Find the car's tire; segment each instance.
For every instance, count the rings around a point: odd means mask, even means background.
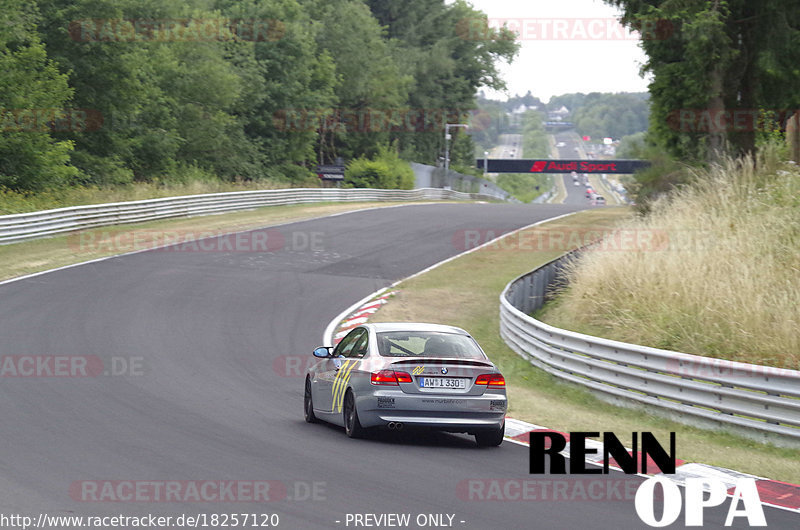
[[[504,436],[504,430],[505,424],[504,423],[497,429],[480,431],[475,433],[476,444],[480,447],[493,447],[498,446],[502,443]]]
[[[311,391],[311,381],[307,378],[305,382],[304,397],[304,418],[306,422],[311,423],[317,423],[318,420],[314,413],[313,408],[313,403]]]
[[[344,407],[343,409],[345,432],[349,438],[362,438],[365,432],[360,423],[355,405],[355,399],[352,391],[348,390],[344,399]]]

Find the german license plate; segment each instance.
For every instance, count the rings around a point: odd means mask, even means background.
[[[430,377],[420,378],[420,388],[434,388],[457,389],[466,389],[466,379],[462,378],[452,378]]]

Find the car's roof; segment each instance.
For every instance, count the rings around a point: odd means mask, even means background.
[[[370,323],[362,325],[376,332],[405,331],[421,331],[436,332],[453,333],[463,335],[469,335],[466,331],[460,328],[452,326],[436,324],[426,323],[392,322],[393,323]]]

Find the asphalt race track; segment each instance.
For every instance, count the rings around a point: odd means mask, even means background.
[[[479,500],[464,492],[469,479],[543,479],[528,475],[528,448],[507,442],[494,449],[477,449],[472,437],[443,434],[382,434],[366,440],[349,440],[339,428],[304,423],[302,416],[302,378],[294,363],[307,360],[330,319],[368,293],[462,251],[453,240],[459,230],[507,231],[580,208],[576,205],[440,204],[375,209],[261,230],[277,245],[271,252],[226,249],[140,252],[0,285],[0,356],[30,356],[48,362],[46,356],[88,356],[121,375],[10,376],[0,378],[0,514],[99,515],[278,513],[281,528],[344,528],[347,513],[411,513],[413,529],[417,514],[454,514],[453,528],[642,528],[631,501],[584,501],[560,502]],[[163,481],[179,481],[183,488],[206,481],[238,481],[246,486],[231,498],[196,503],[197,496],[166,502],[151,490]],[[273,481],[269,491],[281,499],[257,503],[247,502],[249,481]],[[771,528],[796,528],[797,514],[768,509],[766,518]],[[708,527],[722,527],[725,511],[706,511]],[[130,491],[133,483],[151,489],[134,498],[113,495]],[[55,366],[37,366],[40,375]],[[92,502],[92,487],[102,500]],[[100,494],[107,485],[117,493]]]
[[[567,173],[568,174],[556,175],[555,178],[562,178],[567,192],[567,196],[562,203],[569,205],[589,207],[589,201],[585,195],[585,186],[574,186],[571,175]],[[566,133],[562,132],[555,135],[555,140],[566,144],[562,147],[558,147],[559,158],[566,159],[572,159],[581,158],[577,150],[579,143],[579,138],[574,134]]]

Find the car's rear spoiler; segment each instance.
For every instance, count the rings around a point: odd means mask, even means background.
[[[440,365],[444,364],[451,365],[478,366],[491,368],[495,366],[490,361],[486,360],[455,358],[421,357],[413,357],[392,362],[392,366],[403,365],[418,365],[422,364],[431,365]]]

